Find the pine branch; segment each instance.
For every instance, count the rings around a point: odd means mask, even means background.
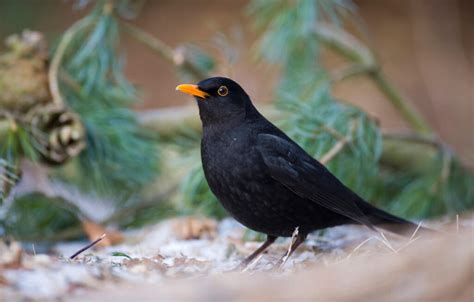
[[[126,32],[136,39],[138,41],[144,44],[161,57],[170,63],[189,72],[194,78],[199,80],[207,78],[209,75],[201,70],[195,63],[187,59],[185,55],[175,50],[157,38],[141,29],[129,23],[121,22],[122,25]]]
[[[408,136],[388,135],[384,135],[383,152],[380,160],[381,166],[389,167],[398,171],[404,171],[408,173],[417,174],[422,173],[432,166],[439,153],[439,148],[430,141],[426,140],[415,140],[411,138],[417,135],[415,134]]]
[[[369,74],[378,87],[385,95],[392,104],[400,113],[412,128],[417,132],[421,134],[429,134],[434,135],[433,131],[426,121],[421,116],[407,100],[402,97],[401,93],[388,81],[383,73],[378,69],[377,70]]]
[[[358,63],[355,63],[355,64],[335,70],[330,72],[330,79],[332,84],[336,83],[337,82],[345,80],[349,78],[361,75],[365,75],[371,72],[373,72],[373,67],[371,66],[366,65]]]
[[[158,146],[151,139],[151,135],[137,124],[135,112],[129,106],[139,100],[135,89],[127,80],[123,72],[123,61],[119,46],[119,20],[114,12],[114,1],[99,1],[89,15],[71,27],[65,34],[56,53],[50,75],[59,83],[62,95],[69,107],[79,114],[87,130],[87,148],[80,154],[73,173],[59,175],[76,184],[85,190],[93,190],[104,195],[113,195],[116,200],[125,200],[155,178],[159,171],[158,162]]]
[[[10,122],[7,120],[0,119],[0,141],[5,141],[7,134],[8,133],[11,126]]]
[[[359,63],[369,68],[371,67],[375,69],[377,63],[371,51],[355,37],[342,29],[330,24],[322,22],[320,22],[316,25],[315,30],[316,38],[322,43],[351,61]]]
[[[333,159],[337,154],[341,152],[346,145],[351,142],[352,138],[357,127],[357,120],[352,120],[351,123],[350,127],[349,132],[347,136],[343,137],[337,141],[337,143],[327,152],[320,158],[320,162],[324,165],[325,165]]]
[[[430,145],[438,149],[444,148],[445,146],[443,142],[437,138],[435,137],[430,136],[422,135],[415,133],[407,132],[409,133],[393,133],[389,132],[383,134],[385,139],[390,140],[404,140],[416,143]]]
[[[368,75],[396,109],[400,112],[401,115],[415,131],[424,134],[433,134],[433,131],[426,121],[417,111],[410,102],[401,95],[391,83],[387,80],[375,58],[374,54],[357,39],[352,35],[347,32],[332,25],[324,23],[318,23],[315,32],[317,37],[321,42],[357,65],[348,69],[341,75],[336,75],[335,80],[341,79],[358,74],[364,74]]]
[[[53,101],[57,105],[62,106],[64,105],[64,101],[60,91],[58,74],[64,56],[68,47],[74,39],[77,34],[81,31],[85,29],[93,23],[90,17],[85,17],[77,22],[68,29],[64,34],[56,50],[52,59],[48,74],[49,85]]]

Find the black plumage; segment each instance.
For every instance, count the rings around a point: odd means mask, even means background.
[[[259,113],[244,90],[235,82],[227,78],[215,77],[201,81],[196,85],[178,85],[177,90],[196,96],[203,127],[201,150],[203,167],[209,187],[232,217],[250,229],[267,234],[268,238],[264,245],[244,261],[244,266],[281,236],[288,237],[298,228],[298,235],[293,245],[291,252],[304,241],[308,233],[320,229],[345,224],[363,224],[372,229],[377,226],[399,233],[416,229],[416,225],[379,209],[366,202],[342,183],[320,163],[308,154],[284,133]]]

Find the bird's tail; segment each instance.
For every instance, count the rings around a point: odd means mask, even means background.
[[[379,227],[394,233],[406,236],[412,236],[415,232],[420,233],[432,233],[433,231],[427,228],[421,226],[421,224],[417,224],[391,214],[375,207],[368,203],[364,203],[362,209],[364,213],[368,219],[374,226]]]

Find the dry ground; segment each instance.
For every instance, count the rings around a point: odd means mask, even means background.
[[[444,225],[441,233],[435,236],[417,235],[411,239],[387,236],[386,238],[362,228],[349,226],[334,228],[322,234],[312,236],[305,246],[288,261],[282,270],[276,271],[272,269],[274,263],[288,247],[289,240],[280,241],[245,272],[228,272],[247,254],[259,244],[255,242],[242,243],[242,228],[228,219],[219,224],[208,220],[174,219],[146,229],[126,234],[126,241],[122,245],[94,251],[89,250],[72,262],[64,257],[45,255],[31,255],[22,251],[20,259],[16,259],[13,245],[0,247],[0,301],[12,301],[26,299],[72,301],[267,301],[281,300],[296,301],[302,300],[333,301],[474,301],[474,220],[472,216],[461,220],[459,225]],[[69,255],[84,243],[71,243],[56,246],[57,255]],[[183,239],[197,236],[199,239]]]

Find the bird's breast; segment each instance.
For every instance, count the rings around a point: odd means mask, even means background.
[[[202,143],[201,152],[204,171],[211,185],[215,185],[214,182],[232,182],[240,180],[260,172],[261,168],[257,163],[259,159],[259,155],[254,145],[248,138],[235,135],[224,135],[214,139],[204,137]]]
[[[203,166],[206,178],[211,189],[216,196],[224,203],[229,199],[233,198],[233,192],[242,195],[253,193],[252,184],[262,177],[262,181],[268,178],[263,176],[264,172],[263,163],[252,139],[250,135],[244,132],[235,131],[235,132],[230,131],[224,134],[209,136],[204,135],[201,148]]]
[[[264,163],[251,138],[239,136],[229,136],[213,139],[203,138],[202,147],[202,158],[205,175],[210,188],[223,206],[233,217],[243,224],[255,230],[265,232],[262,226],[270,226],[272,221],[281,221],[283,212],[275,213],[272,203],[278,201],[274,194],[279,195],[279,191],[287,190],[280,186],[267,174]]]

